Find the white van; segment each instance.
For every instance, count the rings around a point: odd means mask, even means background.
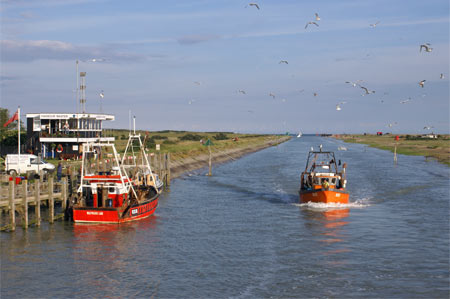
[[[15,173],[19,173],[19,168],[21,173],[25,173],[28,171],[32,171],[38,173],[41,171],[50,172],[56,168],[53,164],[46,162],[35,155],[29,154],[20,154],[20,163],[18,163],[19,158],[19,154],[8,154],[5,160],[6,172],[12,175]]]

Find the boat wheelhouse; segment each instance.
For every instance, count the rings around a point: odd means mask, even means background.
[[[349,194],[346,190],[346,163],[343,164],[340,171],[339,168],[341,161],[337,162],[335,157],[334,152],[322,151],[322,146],[320,146],[320,151],[311,150],[309,153],[305,169],[301,174],[301,183],[299,193],[301,202],[304,203],[310,202],[331,203],[339,203],[344,204],[348,203],[349,198]]]

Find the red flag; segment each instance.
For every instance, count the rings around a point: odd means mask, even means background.
[[[19,116],[18,115],[18,109],[13,116],[4,124],[4,127],[6,127],[12,122],[18,120]]]

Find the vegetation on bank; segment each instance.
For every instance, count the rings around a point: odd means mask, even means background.
[[[440,162],[450,166],[450,135],[438,135],[438,138],[427,138],[420,135],[408,135],[398,135],[400,140],[396,141],[394,135],[384,135],[380,136],[376,135],[335,135],[334,137],[346,141],[344,142],[366,144],[373,147],[394,152],[395,145],[397,145],[397,153],[407,155],[418,155],[427,157],[431,157],[438,160]]]

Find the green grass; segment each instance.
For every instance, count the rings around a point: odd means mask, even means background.
[[[385,135],[381,136],[373,135],[341,135],[335,137],[342,139],[346,142],[366,144],[373,147],[394,152],[395,145],[397,145],[397,152],[398,154],[423,156],[435,158],[440,162],[450,166],[450,135],[440,135],[438,139],[420,138],[420,136],[403,135],[399,135],[399,141],[395,141],[395,136],[391,135]]]

